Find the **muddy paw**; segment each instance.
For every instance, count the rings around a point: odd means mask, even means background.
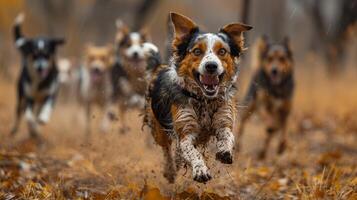
[[[230,152],[226,151],[220,151],[222,152],[217,152],[216,155],[216,160],[218,160],[222,163],[227,164],[232,164],[233,162],[232,158],[232,154]]]
[[[205,166],[203,167],[196,167],[198,168],[194,169],[193,174],[193,179],[198,182],[203,183],[207,182],[208,181],[212,178],[208,171],[208,170]]]

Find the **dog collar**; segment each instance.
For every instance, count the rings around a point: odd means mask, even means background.
[[[201,98],[196,94],[187,90],[183,88],[181,88],[182,95],[183,94],[186,96],[190,98],[192,98],[198,101],[202,100],[202,98]]]

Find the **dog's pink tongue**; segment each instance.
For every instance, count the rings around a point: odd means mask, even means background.
[[[44,78],[48,75],[48,71],[50,70],[46,69],[43,69],[41,72],[41,77]]]
[[[206,85],[218,85],[219,81],[219,78],[217,76],[213,75],[202,75],[201,78],[201,82]]]

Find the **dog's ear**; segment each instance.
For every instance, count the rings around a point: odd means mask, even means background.
[[[257,39],[254,43],[251,49],[251,67],[252,65],[253,69],[257,69],[261,67],[262,65],[262,60],[268,49],[269,43],[269,38],[265,35],[263,35]]]
[[[190,40],[192,39],[193,35],[199,32],[199,29],[197,25],[190,19],[182,15],[175,13],[170,13],[170,20],[173,26],[173,36],[172,47],[174,55],[175,55],[182,58],[185,54],[189,45]]]
[[[94,47],[95,46],[91,43],[89,42],[85,44],[84,49],[85,47],[85,52],[87,53],[93,49]]]
[[[52,42],[55,46],[59,45],[62,45],[66,43],[66,42],[64,38],[54,38],[53,40],[52,38]]]
[[[256,46],[258,50],[259,55],[261,56],[267,51],[268,47],[270,44],[270,43],[269,39],[267,35],[262,35],[258,40],[257,39]]]
[[[144,27],[140,29],[139,32],[144,41],[144,42],[148,42],[151,41],[151,38],[147,27]]]
[[[129,29],[127,25],[120,19],[117,19],[115,23],[116,29],[117,27],[117,32],[115,38],[115,42],[119,43],[120,42],[122,41],[125,36],[125,35],[129,33]]]
[[[282,41],[282,45],[286,48],[287,51],[289,56],[292,56],[292,51],[289,37],[287,36],[285,36]]]
[[[189,37],[190,35],[195,33],[199,31],[198,27],[192,20],[185,16],[175,13],[170,13],[170,19],[173,25],[174,40],[181,41]]]
[[[243,50],[244,50],[244,38],[243,33],[252,29],[252,26],[240,23],[233,23],[226,25],[220,29],[220,32],[225,34],[231,39],[234,44],[235,47],[239,49],[238,50],[239,52]]]

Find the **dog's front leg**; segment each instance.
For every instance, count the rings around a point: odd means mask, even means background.
[[[25,116],[28,126],[31,137],[37,137],[38,135],[38,125],[35,116],[33,112],[34,102],[34,100],[30,98],[26,99],[26,105]]]
[[[213,126],[216,131],[217,145],[216,143],[217,147],[218,150],[216,154],[216,159],[220,161],[225,164],[232,164],[233,160],[232,159],[232,155],[234,147],[235,142],[234,136],[232,131],[233,127],[233,123],[235,122],[235,108],[233,103],[229,102],[225,105],[219,108],[219,109],[215,114],[213,120]]]
[[[45,124],[49,121],[53,108],[54,101],[52,96],[47,96],[42,106],[39,114],[38,119],[41,124]]]
[[[192,169],[192,175],[194,180],[198,182],[206,182],[211,179],[211,176],[200,152],[194,147],[194,143],[196,138],[194,134],[189,134],[180,140],[180,148],[182,155],[182,156],[185,160],[187,162],[191,165]]]
[[[174,125],[176,133],[179,135],[179,146],[182,157],[192,168],[192,175],[194,180],[198,182],[206,182],[211,179],[211,176],[200,152],[195,148],[194,144],[196,143],[197,135],[199,131],[199,126],[197,121],[197,117],[193,109],[189,108],[183,108],[179,109],[175,108],[172,111],[174,118]]]

